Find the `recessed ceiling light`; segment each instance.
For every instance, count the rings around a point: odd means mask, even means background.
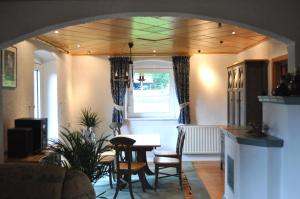
[[[156,50],[153,50],[153,53],[156,53]]]
[[[234,31],[232,31],[232,35],[235,35],[237,33]]]
[[[55,30],[54,33],[57,34],[60,32],[57,30]]]
[[[80,48],[82,46],[79,44],[77,44],[77,48]]]

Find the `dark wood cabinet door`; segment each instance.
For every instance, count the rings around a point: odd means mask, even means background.
[[[233,125],[235,124],[235,95],[234,91],[228,91],[228,98],[227,103],[228,101],[228,108],[227,106],[228,112],[228,116],[227,114],[228,120],[228,124]]]

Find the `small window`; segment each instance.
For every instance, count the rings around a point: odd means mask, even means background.
[[[38,64],[36,64],[34,71],[34,117],[36,118],[40,118],[41,116],[41,105],[40,82],[40,69],[39,71],[40,65]]]
[[[174,85],[173,73],[171,68],[160,68],[154,67],[152,68],[138,68],[134,70],[134,80],[132,88],[129,93],[128,117],[145,118],[175,118],[176,112],[176,108],[175,104],[176,100]]]

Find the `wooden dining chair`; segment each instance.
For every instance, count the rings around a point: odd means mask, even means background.
[[[109,183],[111,188],[113,188],[112,180],[113,181],[115,181],[115,173],[114,162],[116,153],[114,149],[112,147],[111,150],[105,152],[100,155],[99,159],[99,163],[107,165],[108,167]],[[112,122],[109,126],[109,128],[113,130],[113,134],[114,136],[122,134],[121,133],[120,129],[122,125],[123,124],[116,122]]]
[[[114,164],[115,156],[115,151],[105,151],[107,152],[103,152],[99,157],[99,163],[103,165],[107,165],[108,169],[108,174],[110,187],[113,188],[113,183],[111,182],[115,181],[115,168]]]
[[[132,159],[132,147],[135,142],[135,140],[127,137],[115,137],[110,140],[110,141],[113,146],[114,146],[116,153],[116,168],[117,180],[116,191],[114,197],[114,199],[117,197],[118,193],[122,188],[122,177],[127,182],[131,198],[134,199],[134,196],[132,190],[132,186],[131,175],[137,173],[139,177],[142,187],[142,188],[145,193],[145,185],[146,181],[145,177],[144,168],[146,164],[143,162],[133,162]],[[121,158],[122,154],[125,154],[125,158]]]
[[[109,126],[113,131],[114,136],[122,134],[121,133],[121,128],[122,124],[118,122],[112,122]]]
[[[182,127],[183,126],[177,126],[178,136],[177,135],[176,149],[175,151],[171,151],[159,150],[154,150],[154,155],[160,157],[177,157],[179,153],[179,148],[180,142],[182,135],[183,131],[184,131]]]
[[[185,138],[185,134],[186,133],[182,132],[180,137],[178,153],[176,157],[160,157],[158,156],[154,157],[155,171],[155,180],[154,189],[156,192],[158,182],[159,174],[162,174],[163,176],[159,178],[161,178],[174,176],[178,176],[179,178],[179,182],[181,190],[182,190],[182,151],[184,143]],[[169,168],[172,167],[176,168],[176,172],[175,174],[171,174],[158,171],[161,169]]]

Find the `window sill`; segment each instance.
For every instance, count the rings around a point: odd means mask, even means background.
[[[130,117],[132,118],[127,118],[127,120],[132,121],[177,121],[177,118],[138,118]]]

